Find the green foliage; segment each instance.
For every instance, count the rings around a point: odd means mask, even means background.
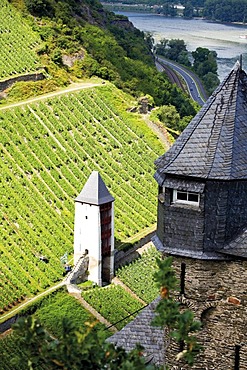
[[[7,88],[8,100],[9,102],[14,101],[18,101],[23,99],[27,99],[31,97],[47,93],[55,90],[58,86],[54,80],[42,80],[40,81],[35,81],[37,82],[32,81],[26,82],[18,82],[8,89]]]
[[[82,292],[82,297],[92,306],[105,318],[111,323],[116,326],[119,330],[123,328],[126,324],[133,320],[137,313],[136,311],[140,310],[144,305],[138,301],[127,292],[119,285],[112,285],[102,288],[98,288],[98,287]],[[117,322],[121,320],[121,322]]]
[[[19,336],[16,335],[12,333],[0,339],[0,343],[1,363],[1,368],[5,370],[27,370],[27,362],[28,360],[26,350],[23,349],[19,342]]]
[[[217,76],[217,53],[206,48],[199,47],[191,53],[194,60],[192,68],[196,74],[200,77],[208,94],[211,95],[220,82]],[[188,67],[191,67],[191,63],[189,59],[189,53],[183,40],[176,39],[166,40],[168,39],[163,39],[155,46],[156,54],[161,55],[168,59],[172,60]],[[176,93],[176,97],[172,89],[169,98],[169,102],[176,107],[181,117],[188,116],[194,116],[195,113],[189,104],[185,104],[181,102],[181,93],[180,95]]]
[[[168,59],[172,60],[187,66],[190,66],[191,64],[189,60],[189,53],[186,47],[184,40],[176,39],[166,40],[168,39],[162,39],[161,38],[160,43],[156,44],[155,49],[156,47],[156,53],[163,56]]]
[[[203,15],[208,19],[224,22],[241,22],[245,23],[247,18],[247,0],[224,0],[222,3],[222,0],[206,0],[204,8]]]
[[[159,121],[163,123],[166,127],[171,128],[175,130],[179,130],[179,126],[180,116],[175,107],[170,105],[166,106],[162,106],[152,111],[150,117],[151,121],[152,120],[154,116],[154,120],[158,119]]]
[[[218,85],[219,84],[219,80],[217,76],[217,53],[206,48],[198,47],[195,51],[191,52],[194,59],[193,68],[193,69],[197,75],[201,78],[208,93],[211,94]]]
[[[199,330],[201,325],[199,321],[194,321],[194,314],[189,310],[185,310],[181,312],[180,305],[174,298],[172,294],[178,289],[178,281],[175,275],[175,272],[172,266],[172,257],[168,257],[163,260],[157,260],[159,270],[154,274],[154,278],[160,288],[161,299],[156,308],[156,315],[153,321],[154,325],[167,328],[169,335],[185,347],[177,357],[177,359],[181,359],[190,365],[194,365],[195,357],[201,349],[201,347],[198,343],[196,337],[191,333],[193,333]]]
[[[205,87],[209,95],[211,95],[215,89],[219,84],[219,79],[216,74],[212,73],[213,72],[208,72],[207,74],[203,76],[202,80]]]
[[[216,59],[218,54],[214,51],[210,51],[209,49],[201,47],[198,47],[195,51],[191,52],[194,59],[193,68],[197,74],[201,77],[205,75],[209,72],[211,72],[215,74],[217,73],[217,63]]]
[[[160,9],[161,13],[165,15],[165,16],[169,16],[174,17],[177,15],[177,10],[175,6],[174,7],[174,3],[170,3],[169,1],[166,1],[162,3],[162,8]]]
[[[166,128],[171,129],[176,132],[176,135],[179,135],[185,128],[188,125],[192,118],[192,116],[185,116],[181,118],[175,107],[171,105],[167,105],[169,106],[162,106],[153,110],[150,115],[150,119],[154,122],[160,123],[161,122]]]
[[[131,26],[126,18],[104,10],[98,1],[91,1],[79,2],[72,0],[57,1],[51,0],[26,0],[26,5],[33,11],[37,11],[43,16],[42,21],[37,18],[33,18],[33,29],[40,34],[43,43],[37,46],[37,52],[49,74],[51,78],[55,80],[55,85],[64,86],[69,83],[70,79],[75,77],[80,78],[95,76],[111,81],[118,87],[135,95],[136,97],[147,94],[152,96],[156,105],[172,104],[174,89],[168,81],[166,76],[157,71],[151,51],[153,47],[153,41],[151,36],[146,36],[140,31]],[[72,68],[63,65],[62,60],[63,55],[71,55],[76,58],[80,55]],[[185,99],[177,88],[176,94],[186,107],[185,110],[190,110],[190,104],[189,99]],[[186,51],[180,51],[180,62],[186,63]],[[54,62],[59,70],[53,67]]]
[[[186,18],[192,18],[194,14],[194,8],[191,1],[186,1],[185,3],[185,7],[183,12],[183,16]]]
[[[146,367],[140,346],[128,353],[122,348],[115,348],[113,344],[106,343],[100,333],[94,330],[94,325],[89,325],[86,333],[79,328],[75,327],[66,319],[63,320],[63,327],[62,336],[59,340],[55,338],[41,326],[39,322],[30,317],[25,319],[21,319],[14,325],[15,331],[19,339],[19,345],[26,353],[26,369],[41,369],[57,370],[61,368],[65,370],[83,370],[81,369],[94,370],[107,369],[116,370],[120,369],[125,370],[132,370],[155,369],[152,365]]]
[[[153,278],[153,274],[158,268],[156,260],[160,255],[156,248],[150,248],[143,253],[141,257],[134,261],[130,265],[124,266],[117,270],[116,275],[121,281],[125,284],[138,296],[143,300],[148,303],[152,302],[156,298],[158,294],[158,290],[155,282]]]
[[[46,15],[53,16],[54,14],[52,5],[54,1],[52,0],[24,0],[26,6],[29,12],[33,14],[33,15],[40,16],[48,16]]]

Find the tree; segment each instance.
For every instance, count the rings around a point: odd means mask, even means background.
[[[171,39],[167,44],[167,50],[166,57],[169,59],[176,61],[178,61],[179,57],[182,52],[187,52],[186,45],[184,41],[185,40],[175,39]]]
[[[177,131],[177,130],[180,131],[179,128],[180,115],[179,114],[174,106],[170,105],[164,105],[152,111],[151,115],[155,118],[155,117],[167,127]]]
[[[213,72],[208,72],[207,74],[203,76],[203,83],[206,89],[210,95],[212,94],[215,89],[216,85],[217,87],[220,81],[216,74],[211,73]]]
[[[180,344],[181,351],[177,358],[178,359],[182,359],[189,365],[193,365],[197,354],[198,354],[202,347],[198,344],[197,339],[193,333],[199,330],[201,325],[199,321],[195,321],[193,313],[189,310],[185,310],[181,313],[179,301],[178,303],[172,294],[174,291],[178,290],[178,281],[175,275],[175,271],[172,267],[172,257],[169,257],[162,260],[157,259],[157,262],[159,269],[154,275],[155,280],[160,288],[160,293],[161,299],[156,308],[156,315],[153,321],[154,325],[166,328],[170,337]]]
[[[53,8],[54,2],[51,0],[24,0],[26,6],[29,12],[34,15],[39,16],[47,16],[45,15],[53,16],[54,14],[54,6]]]
[[[201,77],[202,77],[208,73],[209,72],[213,72],[211,73],[217,74],[217,62],[216,57],[217,59],[217,53],[206,48],[200,47],[198,47],[195,51],[191,52],[194,59],[193,68],[197,74]]]
[[[27,360],[26,368],[32,370],[45,367],[51,370],[98,370],[103,369],[120,370],[153,370],[156,368],[152,365],[146,365],[144,357],[142,355],[142,348],[140,346],[128,353],[122,348],[115,348],[113,344],[105,342],[105,333],[94,330],[94,324],[87,324],[87,329],[85,333],[81,328],[73,327],[69,321],[65,319],[63,320],[62,337],[56,338],[46,331],[44,327],[33,317],[20,318],[17,323],[13,325],[16,334],[18,335],[21,348],[25,352]]]
[[[217,53],[206,48],[198,47],[195,51],[191,52],[194,59],[193,68],[196,74],[201,78],[204,83],[204,85],[209,95],[212,93],[219,83],[219,80],[217,74]]]
[[[162,5],[162,12],[165,16],[169,16],[174,17],[177,15],[177,10],[173,3],[168,2],[170,1],[165,1]]]
[[[193,16],[194,9],[192,4],[191,1],[187,1],[185,4],[185,7],[183,12],[183,16],[186,18],[192,18]]]
[[[184,40],[176,39],[166,40],[168,39],[161,39],[159,43],[158,44],[157,43],[155,48],[156,52],[157,55],[161,55],[167,58],[185,65],[190,66],[191,64],[189,60],[189,54],[185,44]]]

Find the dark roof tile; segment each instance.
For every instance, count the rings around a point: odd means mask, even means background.
[[[144,347],[146,355],[153,357],[151,362],[159,366],[163,364],[164,360],[164,330],[158,327],[152,326],[151,322],[154,317],[155,313],[155,308],[158,302],[159,298],[156,299],[156,300],[142,310],[142,311],[133,321],[128,324],[121,330],[106,340],[112,343],[119,347],[122,347],[129,351],[135,348],[136,344],[140,344]]]
[[[200,177],[206,179],[219,179],[223,180],[242,179],[247,179],[247,76],[237,62],[234,68],[219,86],[169,150],[164,155],[157,159],[155,163],[157,167],[156,178],[161,186],[161,179],[164,178],[164,174],[173,174],[181,176]]]
[[[95,205],[99,205],[111,202],[115,201],[114,200],[114,199],[109,192],[99,173],[97,171],[93,171],[87,181],[81,192],[77,197],[75,200],[77,202],[91,204]]]

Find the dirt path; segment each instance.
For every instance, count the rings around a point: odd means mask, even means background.
[[[64,285],[65,285],[65,281],[63,281],[49,288],[43,292],[27,300],[19,305],[14,309],[5,314],[0,317],[1,322],[3,322],[12,317],[16,314],[21,310],[27,306],[31,303],[32,303],[36,300],[56,290]]]
[[[0,107],[0,110],[3,110],[9,108],[25,105],[29,103],[35,102],[38,101],[52,97],[70,92],[77,91],[84,89],[102,85],[102,83],[84,82],[80,82],[82,83],[74,83],[67,87],[66,88],[55,91],[45,94],[32,98],[18,102],[14,103],[11,103]]]
[[[157,125],[149,119],[149,115],[147,114],[143,114],[142,116],[147,125],[151,128],[151,129],[159,138],[164,145],[165,146],[165,150],[168,150],[171,146],[172,145],[169,140],[167,133],[167,131],[163,128]]]

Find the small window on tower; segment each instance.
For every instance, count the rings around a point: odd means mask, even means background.
[[[199,193],[186,191],[181,191],[174,189],[173,192],[173,203],[177,203],[194,205],[199,206],[199,202],[200,198]]]

